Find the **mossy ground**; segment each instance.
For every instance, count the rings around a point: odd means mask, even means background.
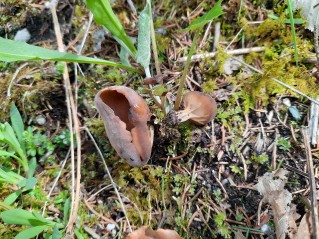
[[[213,123],[200,127],[185,123],[178,125],[168,124],[165,113],[156,106],[147,94],[142,94],[152,108],[152,122],[155,132],[153,153],[148,165],[140,168],[133,168],[117,156],[106,138],[102,121],[98,119],[93,100],[97,91],[103,87],[114,85],[127,85],[141,93],[145,92],[142,88],[143,76],[123,70],[101,66],[80,65],[84,74],[77,77],[78,113],[81,124],[91,131],[103,153],[115,182],[119,187],[130,224],[135,228],[145,225],[174,229],[184,238],[232,238],[237,225],[250,229],[257,226],[257,212],[261,196],[250,187],[263,173],[276,169],[274,165],[292,165],[297,168],[303,168],[305,156],[300,131],[301,126],[307,124],[309,101],[270,78],[276,78],[311,97],[317,97],[319,92],[315,66],[306,61],[314,51],[312,35],[305,31],[303,25],[296,25],[299,63],[295,62],[291,31],[284,1],[244,1],[240,11],[239,1],[226,1],[223,5],[225,14],[217,20],[221,22],[221,34],[217,57],[192,64],[188,75],[198,83],[188,82],[187,89],[200,90],[214,95],[218,103],[218,114]],[[53,141],[55,136],[66,130],[68,121],[62,75],[58,64],[53,62],[28,62],[18,73],[11,90],[11,96],[7,97],[7,90],[16,71],[23,63],[0,63],[0,110],[0,122],[8,121],[10,104],[15,102],[23,116],[25,123],[45,131],[47,136]],[[103,238],[114,238],[106,229],[106,222],[100,215],[115,221],[121,226],[117,231],[120,239],[127,233],[127,224],[121,207],[112,187],[107,187],[90,199],[89,203],[95,211],[90,210],[84,202],[100,189],[110,184],[102,162],[91,140],[83,130],[82,135],[82,196],[76,227],[77,233],[85,238],[91,238],[89,228]],[[168,74],[170,78],[162,83],[167,92],[174,93],[179,80],[174,73],[182,71],[183,65],[177,63],[178,58],[187,54],[193,36],[192,32],[181,32],[196,16],[208,11],[216,1],[168,1],[153,5],[155,27],[162,72]],[[35,190],[21,196],[14,207],[41,211],[46,200],[51,207],[44,215],[59,221],[64,220],[65,202],[70,196],[70,162],[67,163],[53,194],[48,200],[46,196],[68,150],[60,145],[56,145],[54,160],[39,166],[35,175],[39,180]],[[39,33],[33,35],[31,43],[50,48],[56,48],[49,12],[38,7],[39,1],[35,0],[29,5],[17,0],[7,2],[2,9],[0,24],[8,27],[0,28],[0,36],[12,38],[17,30],[25,27]],[[88,11],[81,1],[72,1],[58,7],[59,18],[63,29],[67,31],[64,44],[68,45],[80,34],[88,20]],[[231,57],[225,53],[226,46],[234,39],[231,49],[265,45],[266,51],[259,53],[250,53],[243,56],[243,61],[263,71],[263,75],[257,74],[242,65],[230,75],[224,74],[223,65]],[[102,27],[93,23],[82,55],[94,55],[104,59],[118,59],[118,44],[108,36],[102,43],[102,51],[93,51],[93,34]],[[136,36],[136,17],[123,1],[117,1],[113,6],[130,35]],[[308,187],[305,177],[291,171],[289,190],[296,191]],[[25,227],[0,225],[0,238],[11,238]],[[198,52],[213,51],[214,30],[210,30],[203,48],[199,48],[205,29],[197,45]],[[294,118],[282,102],[282,98],[287,98],[298,108],[301,120]],[[306,211],[300,193],[293,199],[301,215]],[[1,184],[1,201],[15,190],[5,184]],[[45,115],[47,121],[44,126],[37,125],[34,119],[40,114]],[[41,19],[43,23],[37,28],[44,30],[41,35],[35,28]],[[71,80],[75,87],[74,73],[70,65]],[[271,13],[279,17],[276,21],[267,17]],[[140,12],[143,8],[143,4],[135,5]],[[313,157],[318,160],[318,155],[314,151]],[[276,144],[278,138],[283,146]],[[257,20],[263,23],[251,24]],[[70,52],[75,49],[73,42]],[[290,147],[285,147],[285,139]],[[241,29],[239,36],[233,39]]]

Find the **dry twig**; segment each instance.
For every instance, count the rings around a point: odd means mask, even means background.
[[[316,194],[316,185],[314,173],[314,169],[311,150],[310,144],[310,140],[309,128],[307,127],[302,127],[302,129],[301,129],[304,141],[306,154],[308,170],[310,185],[310,199],[311,203],[312,219],[312,228],[313,230],[311,234],[312,234],[314,239],[318,239],[319,237],[319,225],[318,208]]]
[[[71,148],[71,154],[72,176],[72,183],[71,188],[72,186],[71,196],[72,200],[71,207],[70,216],[67,230],[69,233],[72,232],[74,222],[75,222],[79,205],[80,189],[81,167],[81,139],[79,127],[79,122],[77,116],[77,110],[75,101],[73,95],[69,77],[67,65],[64,61],[64,71],[63,73],[64,85],[66,92],[67,105],[68,109],[69,123],[70,136]],[[56,4],[51,7],[51,12],[53,20],[56,37],[58,45],[59,52],[64,52],[64,48],[61,31],[59,24],[56,9],[56,5],[59,3],[56,0]],[[74,161],[75,158],[74,151],[73,128],[74,126],[74,131],[76,136],[77,146],[77,156],[76,183],[75,180],[75,165]],[[73,191],[75,186],[75,192]]]

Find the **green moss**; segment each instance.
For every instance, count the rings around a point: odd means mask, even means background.
[[[168,48],[169,48],[170,42],[170,38],[163,36],[159,34],[156,34],[156,41],[158,53],[159,54],[165,53]]]
[[[225,63],[231,56],[226,53],[224,49],[220,46],[217,47],[217,52],[216,59],[218,63],[219,67],[218,70],[220,74],[223,74],[224,73],[224,69],[223,68]]]
[[[218,89],[218,88],[215,81],[214,80],[210,80],[205,82],[202,84],[202,91],[207,93],[211,93],[215,90]]]

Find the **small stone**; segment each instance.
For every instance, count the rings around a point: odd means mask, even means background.
[[[115,228],[115,224],[109,223],[108,225],[107,223],[106,229],[108,232],[112,232]]]
[[[57,4],[57,1],[56,0],[53,0],[45,2],[44,6],[45,6],[46,9],[50,9],[51,8]]]
[[[115,237],[117,232],[115,229],[111,231],[112,238],[113,237]]]
[[[43,115],[40,115],[36,116],[35,120],[38,125],[44,125],[46,123],[46,119]]]
[[[267,224],[265,224],[259,229],[263,232],[268,236],[274,233],[273,229]]]
[[[291,103],[289,99],[287,98],[285,98],[282,100],[283,104],[284,104],[288,107],[292,106],[291,105]]]
[[[23,29],[18,31],[15,36],[14,39],[15,41],[19,41],[26,42],[29,40],[30,40],[31,36],[29,32],[26,28]]]

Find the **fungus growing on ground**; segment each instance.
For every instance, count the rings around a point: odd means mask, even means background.
[[[148,226],[143,226],[141,227],[135,231],[132,232],[128,235],[127,235],[125,239],[182,239],[182,237],[180,237],[176,231],[167,229],[162,229],[154,230]]]
[[[147,163],[151,155],[152,143],[151,131],[147,123],[150,119],[151,115],[149,108],[143,98],[140,96],[133,90],[124,86],[113,86],[108,88],[103,89],[98,92],[95,98],[95,104],[100,114],[105,126],[106,133],[112,146],[120,156],[126,160],[131,166],[141,166]]]
[[[184,95],[183,98],[183,103],[184,109],[180,111],[177,112],[177,117],[180,122],[189,121],[197,125],[204,125],[211,121],[216,116],[217,110],[217,106],[215,100],[209,95],[201,92],[193,91],[194,92],[189,92]]]

